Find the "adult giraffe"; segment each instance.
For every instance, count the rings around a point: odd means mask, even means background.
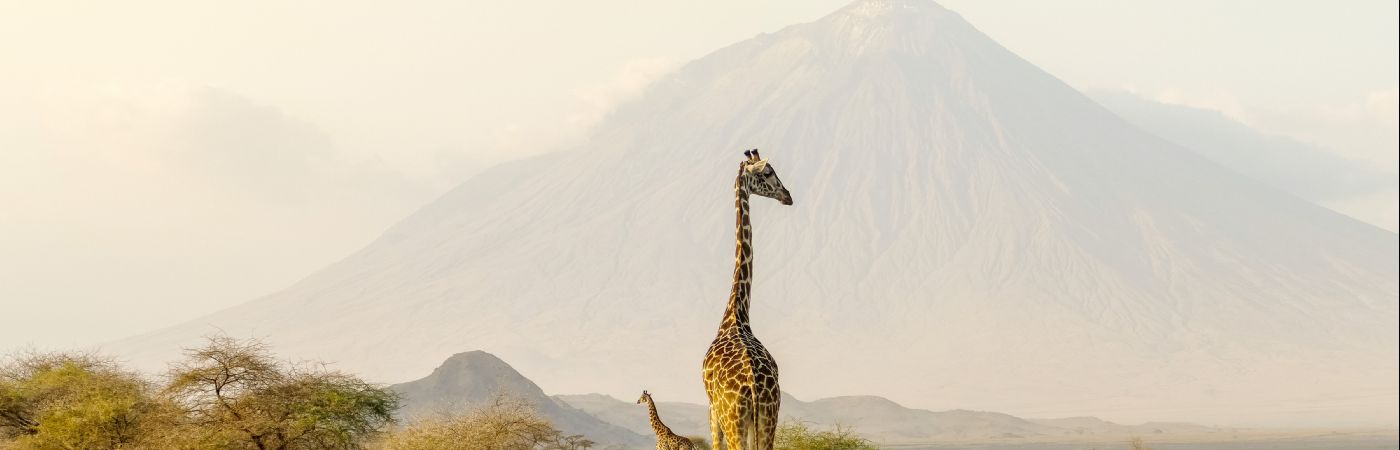
[[[715,450],[719,450],[723,441],[729,450],[771,450],[778,417],[780,397],[777,366],[771,355],[753,334],[749,322],[749,310],[753,252],[748,197],[755,195],[777,199],[782,205],[792,205],[792,198],[769,163],[754,150],[746,151],[735,182],[736,234],[736,254],[732,289],[720,328],[705,357],[702,373],[710,403],[711,446]]]

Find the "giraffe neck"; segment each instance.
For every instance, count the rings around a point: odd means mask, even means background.
[[[749,330],[749,310],[753,255],[749,200],[749,194],[746,190],[742,172],[735,183],[736,233],[736,251],[732,290],[720,330],[721,334],[729,329]]]
[[[671,431],[660,419],[653,401],[649,396],[646,400],[648,407],[651,427],[658,436],[666,436],[672,433]]]

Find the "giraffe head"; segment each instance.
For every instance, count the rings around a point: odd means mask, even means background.
[[[757,149],[744,151],[746,158],[741,164],[739,173],[743,180],[743,185],[749,194],[762,196],[775,199],[784,205],[792,205],[793,201],[791,195],[781,182],[771,164],[766,160],[761,158]]]
[[[644,390],[639,398],[636,403],[638,404],[642,404],[646,403],[651,400],[651,397],[649,393],[645,390]]]

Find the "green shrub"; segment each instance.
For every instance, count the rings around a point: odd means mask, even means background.
[[[837,426],[831,430],[821,431],[812,429],[802,422],[788,422],[780,425],[777,429],[774,450],[877,450],[876,446],[868,440],[858,437],[848,428]]]

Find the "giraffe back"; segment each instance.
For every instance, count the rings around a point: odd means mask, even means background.
[[[703,375],[710,400],[712,428],[717,428],[718,433],[712,433],[718,442],[710,444],[718,449],[721,436],[730,448],[741,450],[757,449],[768,450],[772,448],[772,436],[776,429],[781,394],[778,382],[778,367],[772,356],[756,337],[745,329],[737,328],[720,334],[714,341],[706,355]]]

